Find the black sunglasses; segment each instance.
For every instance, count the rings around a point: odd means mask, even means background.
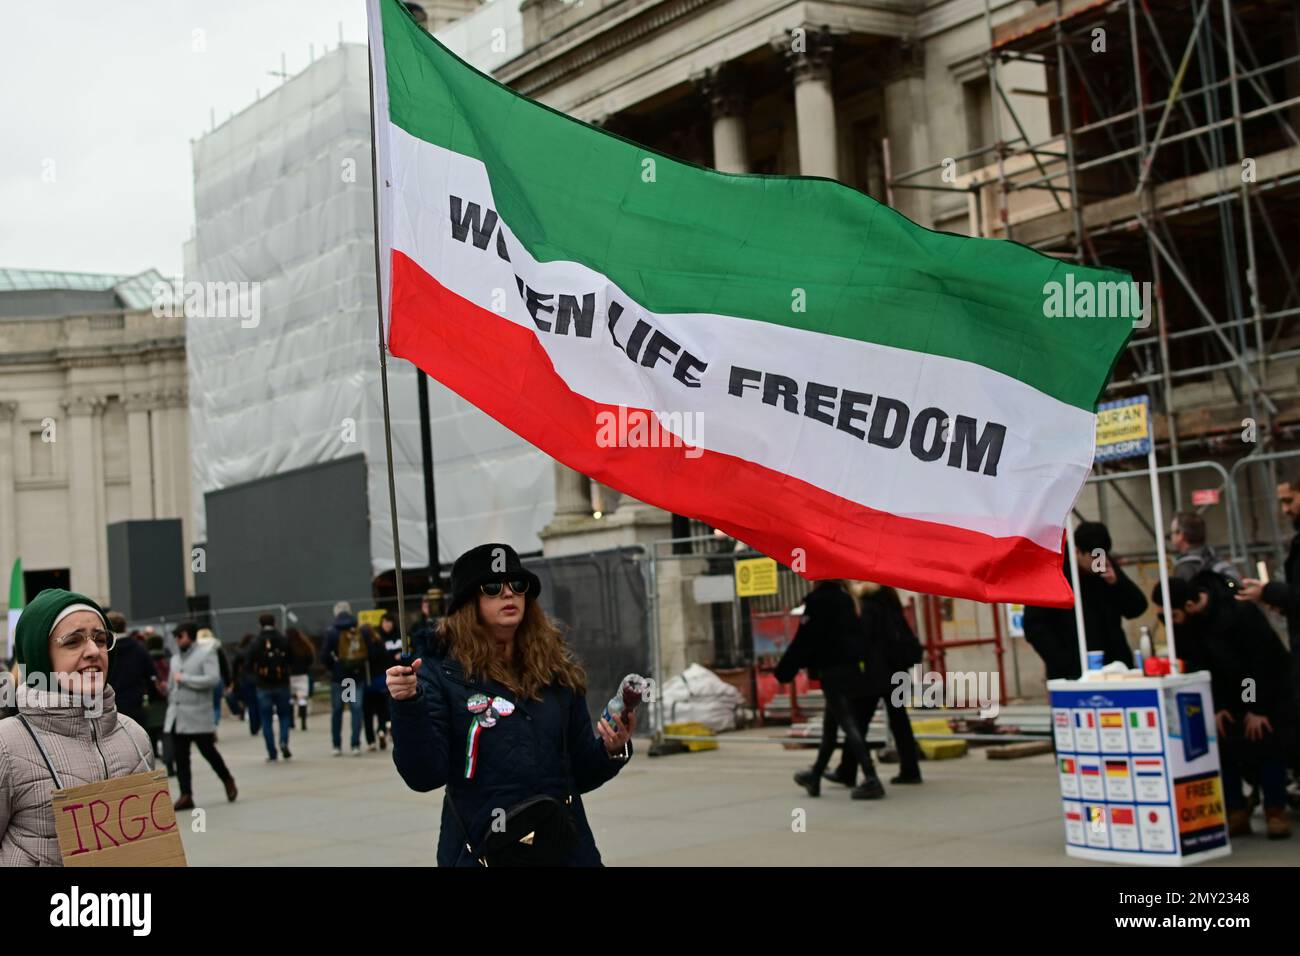
[[[530,589],[531,583],[528,579],[522,579],[489,582],[480,585],[481,590],[484,595],[491,597],[498,597],[502,592],[503,585],[508,586],[511,592],[516,595],[526,595]]]

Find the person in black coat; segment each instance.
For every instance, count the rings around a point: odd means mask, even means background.
[[[1075,537],[1087,648],[1093,651],[1104,651],[1104,662],[1121,661],[1131,668],[1135,662],[1123,629],[1122,620],[1138,618],[1147,610],[1147,599],[1111,556],[1111,538],[1105,525],[1098,522],[1082,522],[1076,530]],[[1073,608],[1025,607],[1024,623],[1025,638],[1044,661],[1047,679],[1078,678],[1081,673],[1078,646],[1078,633]],[[1063,562],[1066,580],[1072,580],[1068,558]]]
[[[1170,603],[1174,621],[1177,652],[1187,672],[1209,671],[1218,733],[1225,805],[1228,811],[1230,836],[1250,834],[1250,810],[1242,793],[1242,774],[1253,769],[1257,773],[1270,838],[1290,837],[1289,811],[1286,800],[1286,755],[1296,730],[1296,709],[1289,684],[1289,653],[1256,605],[1235,600],[1234,590],[1221,575],[1205,570],[1189,582],[1176,578],[1170,580]],[[1155,585],[1153,601],[1161,603],[1160,584]]]
[[[922,784],[918,749],[901,691],[911,686],[906,672],[923,658],[922,646],[907,621],[901,601],[894,588],[862,582],[860,588],[854,591],[866,613],[871,614],[871,608],[864,608],[868,603],[874,606],[881,629],[875,637],[883,642],[885,665],[888,669],[890,688],[881,698],[899,759],[900,772],[889,781],[894,784]],[[825,779],[851,787],[856,784],[857,760],[851,747],[844,746],[839,767],[824,774]],[[866,736],[875,710],[876,697],[866,697],[855,700],[855,715]]]
[[[290,734],[294,723],[290,691],[291,650],[287,638],[276,629],[276,616],[269,611],[258,616],[260,629],[246,649],[246,662],[254,677],[260,725],[268,755],[266,760],[273,763],[282,758],[288,761],[292,756],[289,747]],[[279,722],[279,755],[277,756],[274,722],[277,718]]]
[[[106,682],[114,688],[117,711],[124,714],[144,726],[144,700],[161,703],[164,699],[156,684],[156,673],[153,661],[146,646],[134,637],[126,634],[127,624],[124,616],[117,612],[108,612],[107,617],[115,636],[115,642],[110,654]]]
[[[1238,596],[1243,601],[1262,602],[1276,609],[1286,617],[1291,661],[1289,667],[1293,700],[1300,708],[1300,533],[1291,540],[1284,566],[1284,580],[1265,583],[1258,579],[1246,578],[1239,589]],[[1300,532],[1300,476],[1291,481],[1279,484],[1277,488],[1278,501],[1284,516],[1290,519],[1296,531]],[[1300,778],[1300,734],[1296,734],[1296,743],[1290,755],[1291,765]]]
[[[846,744],[864,773],[864,782],[850,791],[853,799],[878,799],[885,795],[865,741],[865,731],[878,700],[889,693],[889,674],[879,633],[881,625],[874,605],[864,605],[862,616],[839,579],[821,580],[805,598],[798,631],[774,671],[777,680],[787,684],[804,668],[821,682],[825,707],[822,739],[815,762],[809,770],[796,773],[794,780],[812,796],[820,796],[820,781],[837,747],[837,727],[844,730]]]
[[[553,827],[536,834],[532,844],[514,843],[509,851],[574,866],[600,866],[601,860],[580,796],[611,780],[631,758],[635,712],[613,726],[602,718],[595,731],[586,703],[586,675],[539,604],[540,580],[523,566],[510,546],[490,543],[473,549],[456,560],[452,572],[452,599],[429,656],[386,671],[391,703],[393,758],[400,776],[413,791],[426,792],[445,786],[437,853],[438,866],[474,866],[493,862],[496,811],[505,810],[506,836],[513,816],[531,812],[524,802],[538,799],[566,823],[567,839]]]

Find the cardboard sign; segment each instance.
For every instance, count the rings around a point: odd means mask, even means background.
[[[54,791],[52,800],[58,840],[64,865],[71,867],[127,866],[132,867],[182,867],[187,865],[165,770],[151,771]]]
[[[778,574],[776,561],[770,558],[759,558],[736,561],[735,566],[736,594],[740,597],[751,597],[778,593]]]
[[[1174,784],[1175,801],[1178,813],[1178,830],[1183,853],[1189,854],[1212,848],[1227,845],[1226,815],[1224,799],[1219,774],[1215,771],[1176,780]]]

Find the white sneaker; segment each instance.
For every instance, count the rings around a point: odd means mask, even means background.
[[[360,747],[353,747],[351,750],[351,755],[357,757],[363,756]]]
[[[336,747],[332,749],[332,757],[338,757],[342,755],[342,751],[341,748]]]
[[[367,746],[367,750],[370,752],[377,752],[377,745],[372,743]]]

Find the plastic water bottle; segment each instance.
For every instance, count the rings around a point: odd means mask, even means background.
[[[617,730],[625,726],[623,722],[615,719],[621,717],[625,720],[630,717],[644,697],[650,682],[645,678],[636,674],[629,674],[623,679],[617,692],[607,703],[601,717]]]
[[[1149,627],[1144,625],[1140,629],[1140,633],[1139,646],[1136,655],[1136,666],[1139,671],[1144,671],[1144,662],[1151,657],[1153,652],[1152,643]]]

